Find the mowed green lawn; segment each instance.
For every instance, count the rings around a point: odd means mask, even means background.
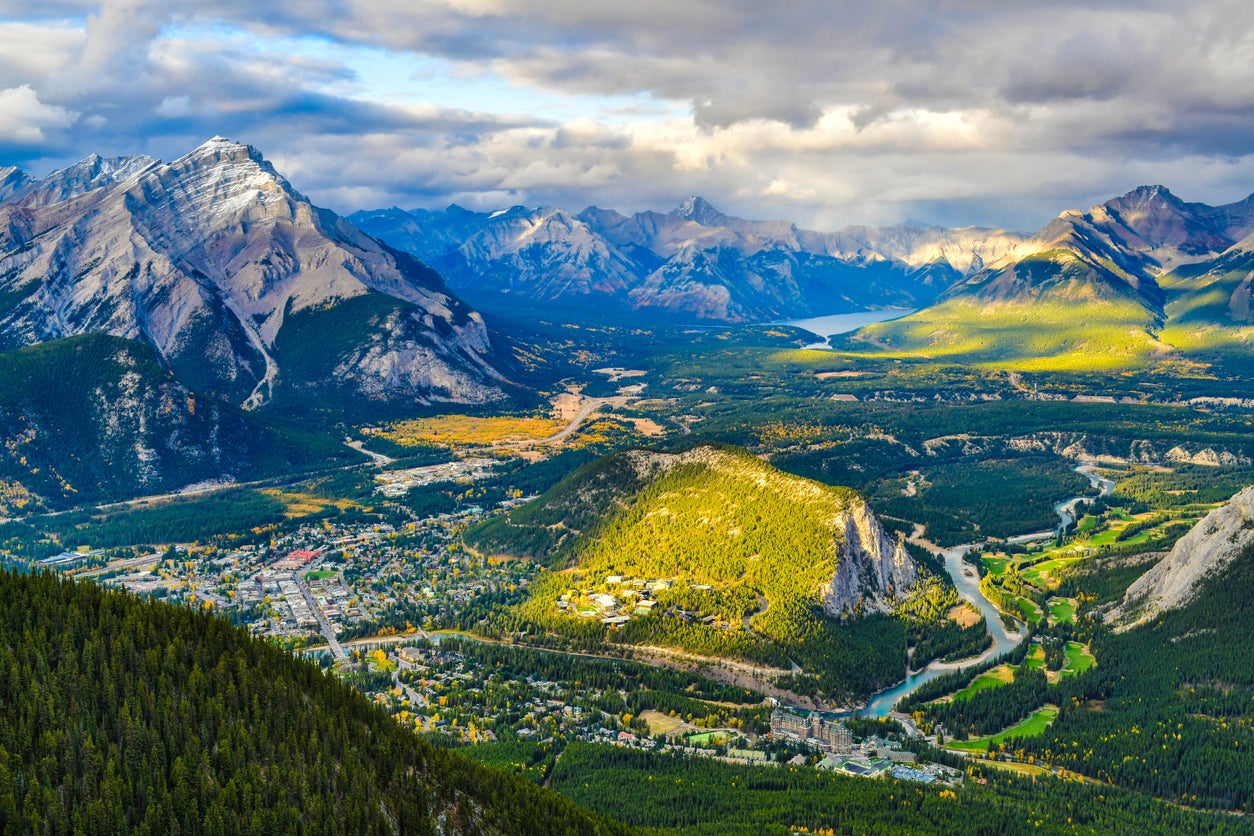
[[[1122,524],[1118,522],[1112,521],[1111,527],[1099,533],[1088,539],[1087,543],[1091,546],[1095,548],[1108,545],[1113,545],[1116,541],[1119,533],[1126,527],[1126,523]],[[1131,521],[1131,516],[1127,521]]]
[[[953,695],[953,700],[965,700],[984,690],[989,690],[1012,682],[1014,669],[1011,665],[1003,665],[983,673],[964,688]]]
[[[999,576],[1004,573],[1010,562],[1010,558],[1006,557],[984,557],[983,562],[987,573],[995,576]]]
[[[1023,597],[1018,597],[1017,602],[1020,611],[1028,622],[1034,626],[1040,621],[1043,615],[1040,608],[1031,600]]]
[[[1067,662],[1062,672],[1065,675],[1081,675],[1092,667],[1096,662],[1095,658],[1085,646],[1075,641],[1068,641],[1066,649]]]
[[[1062,670],[1057,672],[1046,672],[1052,682],[1062,676],[1072,676],[1079,675],[1090,669],[1095,664],[1096,660],[1086,646],[1074,641],[1068,641],[1065,651],[1066,662]],[[1033,670],[1045,670],[1045,655],[1043,647],[1034,644],[1025,660],[1026,668]]]
[[[1056,598],[1052,598],[1048,603],[1050,614],[1050,624],[1054,625],[1062,623],[1074,623],[1077,606],[1075,600]]]
[[[988,752],[991,743],[999,743],[1010,738],[1022,738],[1040,735],[1057,716],[1059,710],[1053,706],[1045,706],[1038,710],[1021,722],[992,736],[957,742],[946,742],[945,748],[967,751],[977,751]]]
[[[1143,522],[1154,514],[1148,513],[1111,520],[1108,528],[1091,537],[1079,536],[1075,542],[1033,553],[1021,558],[1000,555],[983,558],[986,572],[996,577],[1005,573],[1009,567],[1017,567],[1028,561],[1039,561],[1032,565],[1018,569],[1024,580],[1042,590],[1056,589],[1068,566],[1086,557],[1095,549],[1105,546],[1133,547],[1160,535],[1164,527],[1181,522],[1194,522],[1215,506],[1190,506],[1181,509],[1186,515],[1180,519],[1165,519],[1159,524],[1140,532],[1128,539],[1119,542],[1118,536],[1131,522]]]
[[[704,746],[713,745],[719,742],[724,742],[735,736],[725,731],[715,731],[690,735],[686,740],[689,745],[698,746]]]
[[[1054,589],[1058,587],[1062,569],[1068,565],[1086,556],[1074,547],[1069,546],[1058,552],[1059,556],[1042,562],[1022,570],[1021,574],[1025,580],[1037,587],[1043,589]]]

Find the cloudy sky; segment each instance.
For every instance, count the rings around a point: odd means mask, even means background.
[[[343,212],[375,207],[553,205],[576,209],[592,203],[625,211],[672,206],[688,194],[703,194],[722,210],[754,218],[783,217],[817,229],[911,221],[1035,228],[1064,208],[1087,206],[1142,183],[1164,183],[1186,200],[1229,202],[1254,192],[1254,16],[1245,0],[1192,2],[944,0],[940,3],[791,0],[780,9],[759,0],[290,0],[282,2],[159,0],[6,0],[0,10],[0,165],[17,165],[38,176],[93,152],[176,158],[215,133],[252,143],[314,201]]]

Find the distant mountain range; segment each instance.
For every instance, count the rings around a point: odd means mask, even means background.
[[[217,137],[170,164],[144,156],[88,159],[37,180],[12,167],[0,169],[0,352],[94,332],[146,343],[186,389],[252,410],[273,404],[302,414],[441,403],[486,404],[509,399],[514,362],[477,312],[452,292],[489,311],[608,312],[642,321],[741,323],[892,307],[919,309],[912,316],[862,329],[841,344],[860,351],[918,354],[960,362],[1014,363],[1029,368],[1098,368],[1140,359],[1243,347],[1254,319],[1254,198],[1219,207],[1182,201],[1162,186],[1143,187],[1084,212],[1067,211],[1034,235],[998,229],[852,226],[824,234],[784,221],[753,221],[726,215],[696,196],[670,211],[624,214],[591,206],[581,212],[517,207],[486,214],[463,209],[359,212],[348,222],[302,197],[254,148]]]
[[[960,362],[1006,362],[1045,369],[1101,369],[1133,361],[1174,356],[1179,352],[1214,355],[1244,344],[1254,317],[1251,281],[1254,276],[1254,198],[1220,206],[1184,202],[1162,186],[1142,187],[1086,211],[1066,211],[1010,253],[947,290],[932,306],[905,318],[868,327],[842,341],[846,347],[919,353]]]
[[[437,274],[411,257],[386,247],[331,212],[311,205],[254,148],[217,137],[168,165],[148,157],[105,159],[95,156],[37,181],[11,168],[0,174],[0,351],[91,332],[100,332],[147,343],[189,388],[254,409],[281,399],[484,403],[503,399],[506,376],[495,366],[501,359],[479,314],[451,294]]]
[[[515,207],[492,213],[475,213],[454,205],[442,211],[391,209],[353,214],[349,219],[368,233],[423,260],[441,272],[455,290],[487,309],[518,302],[553,303],[665,316],[683,320],[737,323],[899,306],[921,308],[951,286],[1016,249],[1028,236],[1007,230],[899,226],[883,228],[852,226],[830,234],[805,230],[788,221],[751,221],[722,214],[701,197],[692,197],[668,213],[648,211],[629,216],[592,206],[575,215],[560,209]]]
[[[868,327],[839,341],[851,350],[919,355],[959,362],[1010,364],[1029,369],[1097,369],[1185,354],[1221,355],[1247,345],[1239,325],[1254,324],[1254,197],[1221,207],[1182,201],[1163,186],[1145,186],[1085,211],[1067,210],[1034,235],[998,229],[851,226],[829,234],[805,230],[785,221],[752,221],[725,215],[701,198],[690,198],[669,213],[643,212],[629,216],[592,206],[575,215],[562,210],[516,207],[488,214],[463,209],[359,212],[350,218],[367,232],[434,265],[456,290],[486,309],[504,311],[546,305],[688,321],[743,323],[894,307],[917,309],[912,316]]]

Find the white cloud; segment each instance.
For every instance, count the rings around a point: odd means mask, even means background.
[[[83,29],[67,21],[34,24],[17,21],[0,21],[0,83],[28,83],[42,86],[68,63],[81,47],[86,37]]]
[[[25,119],[0,125],[18,163],[49,167],[90,152],[180,154],[215,132],[253,141],[308,194],[341,210],[386,203],[406,205],[548,203],[577,208],[592,202],[627,210],[666,205],[689,193],[704,193],[727,212],[796,219],[813,227],[915,218],[1035,226],[1061,209],[1108,196],[1145,181],[1165,182],[1184,197],[1213,202],[1235,199],[1254,189],[1254,20],[1236,0],[1191,3],[1047,0],[1027,6],[960,0],[932,7],[903,1],[799,0],[786,4],[676,0],[298,0],[259,8],[247,0],[223,0],[211,6],[188,0],[14,0],[0,25],[0,89],[23,91],[8,108],[33,108]]]
[[[49,136],[46,132],[67,129],[74,123],[76,115],[60,107],[44,104],[29,84],[17,87],[0,90],[0,143],[28,144],[44,142]]]
[[[186,95],[179,96],[168,96],[164,98],[155,110],[157,115],[167,118],[178,118],[190,115],[194,112],[190,96]]]

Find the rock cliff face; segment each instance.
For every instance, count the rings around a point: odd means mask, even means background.
[[[38,181],[16,183],[0,213],[0,349],[10,349],[82,333],[101,332],[146,342],[191,386],[254,408],[267,404],[283,383],[319,383],[287,374],[289,362],[316,355],[321,364],[303,363],[302,370],[368,397],[481,403],[501,398],[503,377],[494,367],[490,338],[480,316],[447,291],[438,275],[410,257],[388,249],[329,211],[317,208],[292,188],[255,149],[217,137],[169,165],[144,157],[103,160],[97,156]],[[322,324],[282,338],[285,325],[292,320]],[[344,305],[367,296],[381,297],[388,305]],[[328,335],[339,350],[329,353]],[[345,332],[356,335],[342,345]]]
[[[819,592],[823,607],[831,614],[841,615],[869,607],[888,612],[913,590],[919,577],[918,567],[898,538],[889,535],[866,503],[860,500],[852,504],[841,513],[839,523],[844,535],[840,550],[841,558],[831,582],[823,586]]]
[[[1130,587],[1119,605],[1106,615],[1107,622],[1122,630],[1150,621],[1160,612],[1185,606],[1196,596],[1207,579],[1215,576],[1254,543],[1254,487],[1249,487],[1235,496],[1227,503],[1209,514],[1175,544],[1171,552]]]

